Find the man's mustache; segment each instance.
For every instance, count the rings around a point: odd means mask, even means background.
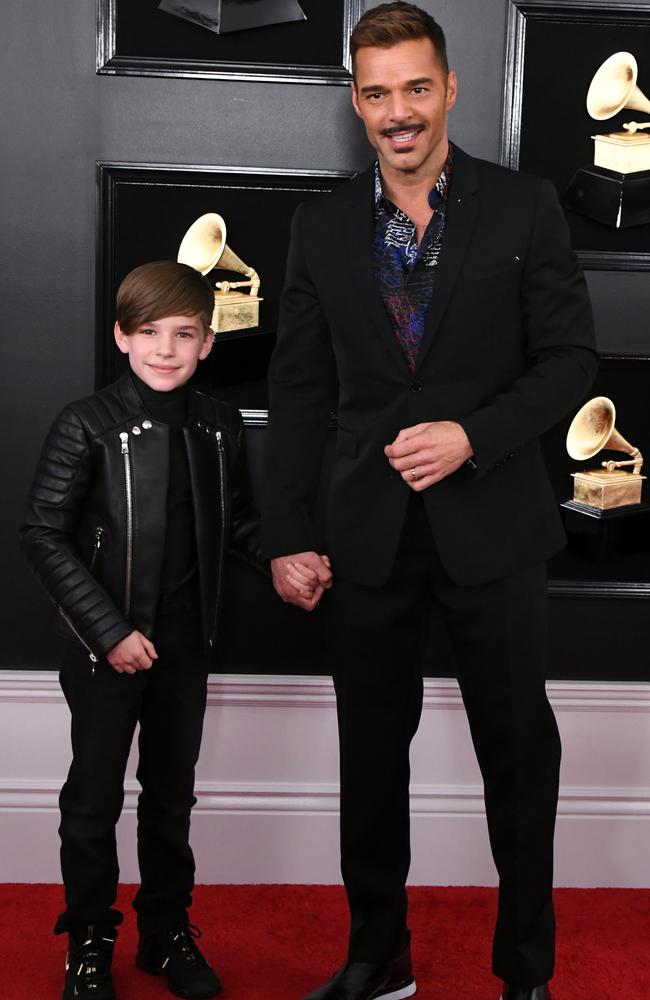
[[[425,125],[422,123],[415,123],[411,125],[406,125],[406,124],[394,126],[380,131],[380,135],[384,137],[388,137],[392,135],[406,131],[409,132],[420,131],[424,129]]]

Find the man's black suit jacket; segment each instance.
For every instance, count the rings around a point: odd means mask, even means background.
[[[445,231],[416,371],[411,374],[385,309],[370,257],[373,222],[373,170],[360,174],[325,198],[300,206],[294,218],[276,345],[270,368],[270,411],[264,509],[264,547],[270,557],[326,547],[336,574],[370,587],[384,583],[390,572],[407,508],[409,487],[389,465],[382,449],[404,428],[424,421],[455,420],[464,427],[472,446],[477,470],[463,467],[422,494],[436,545],[448,576],[459,585],[482,584],[549,557],[564,544],[563,530],[537,439],[585,396],[597,371],[592,318],[583,276],[569,244],[566,224],[551,183],[472,158],[457,147]],[[329,487],[325,540],[316,535],[313,513],[330,411],[338,414],[336,454]]]

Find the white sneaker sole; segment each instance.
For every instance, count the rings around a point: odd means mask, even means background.
[[[376,994],[375,1000],[405,1000],[415,994],[417,989],[415,981],[413,981],[406,986],[384,993]]]

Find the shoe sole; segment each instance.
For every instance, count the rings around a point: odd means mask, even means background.
[[[415,994],[417,989],[416,982],[413,980],[409,983],[401,985],[396,988],[390,987],[388,991],[384,991],[373,994],[372,1000],[405,1000]]]

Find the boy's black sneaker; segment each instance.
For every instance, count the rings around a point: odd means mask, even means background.
[[[77,935],[69,934],[69,949],[66,961],[66,974],[62,1000],[115,1000],[115,993],[111,973],[111,964],[116,933],[111,937],[107,931],[103,933],[97,928],[89,926],[84,934]]]
[[[217,975],[199,950],[195,940],[201,936],[200,930],[192,925],[188,925],[169,931],[144,934],[140,936],[136,958],[136,965],[142,970],[151,974],[164,975],[171,992],[178,997],[200,1000],[218,995],[222,989],[222,985]]]

